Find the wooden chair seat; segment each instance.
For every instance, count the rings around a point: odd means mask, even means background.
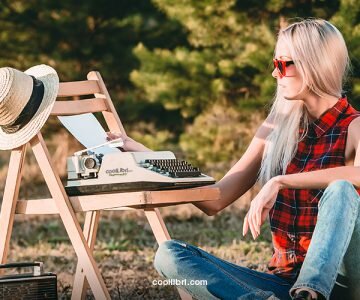
[[[147,191],[124,193],[115,193],[80,196],[75,196],[69,197],[70,201],[75,212],[79,213],[100,210],[113,210],[117,209],[122,210],[127,209],[145,209],[190,203],[209,200],[219,199],[219,190],[216,188],[197,188],[195,189],[188,189],[173,191]],[[51,198],[46,199],[26,200],[21,200],[17,201],[16,214],[59,214],[55,201]]]

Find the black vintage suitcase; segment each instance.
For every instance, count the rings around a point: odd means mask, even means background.
[[[43,272],[43,266],[42,262],[35,262],[33,263],[12,263],[0,265],[0,269],[22,268],[31,267],[33,272],[4,275],[0,276],[0,300],[28,300],[57,299],[57,279],[56,274]]]

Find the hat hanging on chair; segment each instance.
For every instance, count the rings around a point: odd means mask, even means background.
[[[30,141],[40,130],[48,118],[55,102],[58,93],[59,83],[59,79],[57,73],[52,67],[45,65],[37,65],[23,72],[12,68],[6,67],[0,68],[0,150],[6,150],[16,148]]]

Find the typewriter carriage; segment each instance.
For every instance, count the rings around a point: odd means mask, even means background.
[[[90,152],[89,154],[85,154],[75,155],[68,157],[67,162],[68,175],[68,179],[82,179],[97,178],[99,170],[101,165],[102,159],[102,154],[98,155]]]

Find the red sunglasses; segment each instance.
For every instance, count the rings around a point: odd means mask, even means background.
[[[285,76],[286,76],[286,69],[289,65],[294,64],[294,61],[287,61],[275,59],[273,59],[274,68],[276,68],[278,70],[280,77],[281,78]]]

